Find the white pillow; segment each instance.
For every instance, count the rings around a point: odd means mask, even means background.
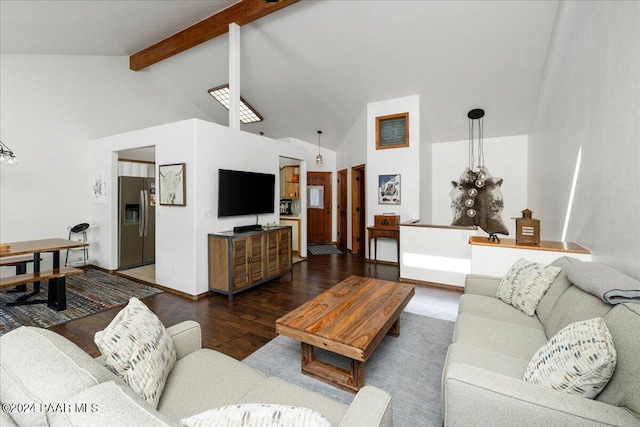
[[[331,427],[329,421],[322,415],[308,408],[273,404],[239,404],[225,406],[203,412],[188,418],[181,420],[181,425],[189,427]]]
[[[533,316],[538,304],[552,283],[560,272],[562,268],[558,267],[530,262],[524,259],[520,259],[515,262],[502,280],[497,290],[496,297],[520,310],[529,316]]]
[[[108,367],[121,378],[138,394],[153,407],[156,408],[169,374],[176,362],[176,353],[172,339],[156,315],[144,304],[136,298],[131,298],[127,306],[119,312],[110,324],[102,331],[96,332],[94,340],[103,356]]]
[[[602,318],[594,318],[589,320],[572,323],[561,330],[536,352],[526,370],[524,376],[524,380],[531,383],[542,385],[571,394],[575,394],[592,399],[597,396],[606,385],[613,374],[616,366],[616,353],[613,340],[605,323]]]

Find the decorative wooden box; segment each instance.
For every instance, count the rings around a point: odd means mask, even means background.
[[[516,245],[534,245],[536,246],[540,244],[540,220],[532,218],[532,211],[526,209],[522,211],[522,218],[515,218],[516,222]]]
[[[400,215],[390,215],[387,214],[383,215],[374,215],[374,227],[379,228],[387,228],[394,229],[399,227],[400,223]]]

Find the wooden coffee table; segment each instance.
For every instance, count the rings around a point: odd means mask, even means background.
[[[351,276],[276,321],[276,333],[301,341],[301,356],[302,372],[334,385],[354,391],[359,390],[364,384],[364,364],[386,334],[399,336],[399,316],[414,294],[414,286],[406,284],[370,278]],[[314,346],[346,357],[351,359],[351,370],[345,370],[314,358]]]

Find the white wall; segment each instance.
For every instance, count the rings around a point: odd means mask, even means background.
[[[420,217],[420,150],[421,146],[420,119],[420,99],[419,95],[367,104],[367,159],[365,173],[367,206],[366,213],[368,227],[374,223],[374,215],[392,212],[400,216],[401,221]],[[400,113],[409,112],[409,146],[401,148],[376,150],[376,117]],[[401,205],[378,204],[378,177],[383,174],[401,174]],[[396,242],[386,239],[378,241],[377,260],[397,262],[397,249]]]
[[[561,2],[543,76],[533,127],[529,141],[529,206],[542,217],[542,238],[556,240],[561,238],[567,213],[578,152],[582,154],[573,204],[569,218],[566,240],[574,241],[592,250],[594,261],[607,263],[640,279],[640,222],[638,216],[640,201],[636,187],[640,179],[640,42],[640,2],[594,2]]]
[[[230,230],[235,226],[255,224],[256,215],[217,218],[217,179],[218,169],[223,168],[276,174],[276,188],[279,188],[279,157],[284,156],[301,160],[301,168],[306,168],[304,149],[288,143],[245,132],[232,130],[227,127],[196,119],[192,119],[107,137],[94,141],[92,145],[93,168],[108,171],[107,204],[93,204],[93,221],[99,225],[101,245],[96,249],[98,265],[110,269],[117,269],[117,165],[117,151],[155,143],[156,149],[156,165],[179,163],[186,163],[186,207],[156,205],[156,283],[192,295],[208,292],[208,255],[207,237],[209,233]],[[278,209],[279,195],[277,191],[274,198],[274,214],[259,215],[259,224],[277,223],[279,219]]]
[[[15,241],[68,236],[67,227],[91,220],[91,140],[107,135],[191,117],[205,117],[203,113],[166,88],[149,73],[136,73],[128,70],[128,57],[69,56],[59,55],[4,55],[0,56],[0,139],[14,150],[20,163],[14,168],[0,167],[0,241]],[[91,228],[89,239],[93,251],[97,229]],[[51,262],[45,257],[43,269]]]
[[[421,97],[421,104],[420,153],[420,209],[419,219],[427,223],[432,223],[433,217],[433,171],[433,142],[427,125],[428,119],[426,115],[427,108],[423,107],[426,102],[426,97]]]
[[[199,294],[208,291],[208,252],[207,237],[208,233],[230,230],[235,226],[254,224],[257,220],[255,215],[221,218],[217,218],[218,169],[222,168],[276,174],[276,188],[273,214],[260,214],[259,224],[279,223],[279,162],[281,156],[301,160],[301,186],[306,188],[306,173],[308,166],[308,154],[301,140],[302,146],[286,141],[275,140],[251,133],[233,130],[227,127],[204,121],[196,120],[196,151],[195,216],[196,286],[195,294]],[[210,210],[213,215],[209,218],[204,218],[204,210]],[[306,233],[302,243],[306,248]],[[307,215],[303,212],[303,224]],[[315,166],[315,154],[313,160]]]
[[[365,164],[367,160],[367,112],[365,108],[358,117],[341,143],[337,152],[337,161],[336,170],[347,169],[347,248],[352,250],[352,189],[351,182],[352,178],[351,171],[352,167]]]
[[[547,218],[539,214],[543,207],[536,204],[527,205],[527,136],[510,136],[512,137],[489,138],[484,140],[485,165],[492,175],[503,179],[502,190],[504,199],[503,222],[507,227],[511,238],[515,238],[515,221],[511,217],[522,217],[521,211],[528,208],[534,212],[534,218],[540,219],[543,229]],[[432,223],[436,225],[450,225],[453,218],[450,205],[451,201],[449,194],[452,188],[451,181],[457,181],[468,165],[468,141],[464,141],[437,143],[433,143],[433,185],[432,189],[433,199],[433,206]]]
[[[115,270],[118,266],[118,182],[117,165],[118,151],[155,144],[156,150],[156,169],[160,164],[186,163],[186,207],[156,205],[156,281],[160,284],[190,294],[195,294],[196,255],[195,250],[195,181],[195,128],[194,119],[125,133],[95,140],[92,144],[92,170],[102,170],[106,171],[107,189],[107,200],[105,204],[92,204],[92,215],[91,222],[98,225],[99,237],[92,247],[96,264],[106,269]]]

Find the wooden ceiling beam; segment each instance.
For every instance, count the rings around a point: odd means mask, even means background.
[[[209,40],[228,32],[229,24],[234,23],[242,26],[297,2],[298,0],[281,0],[277,1],[253,0],[242,0],[215,14],[145,49],[130,56],[130,70],[138,71]]]

